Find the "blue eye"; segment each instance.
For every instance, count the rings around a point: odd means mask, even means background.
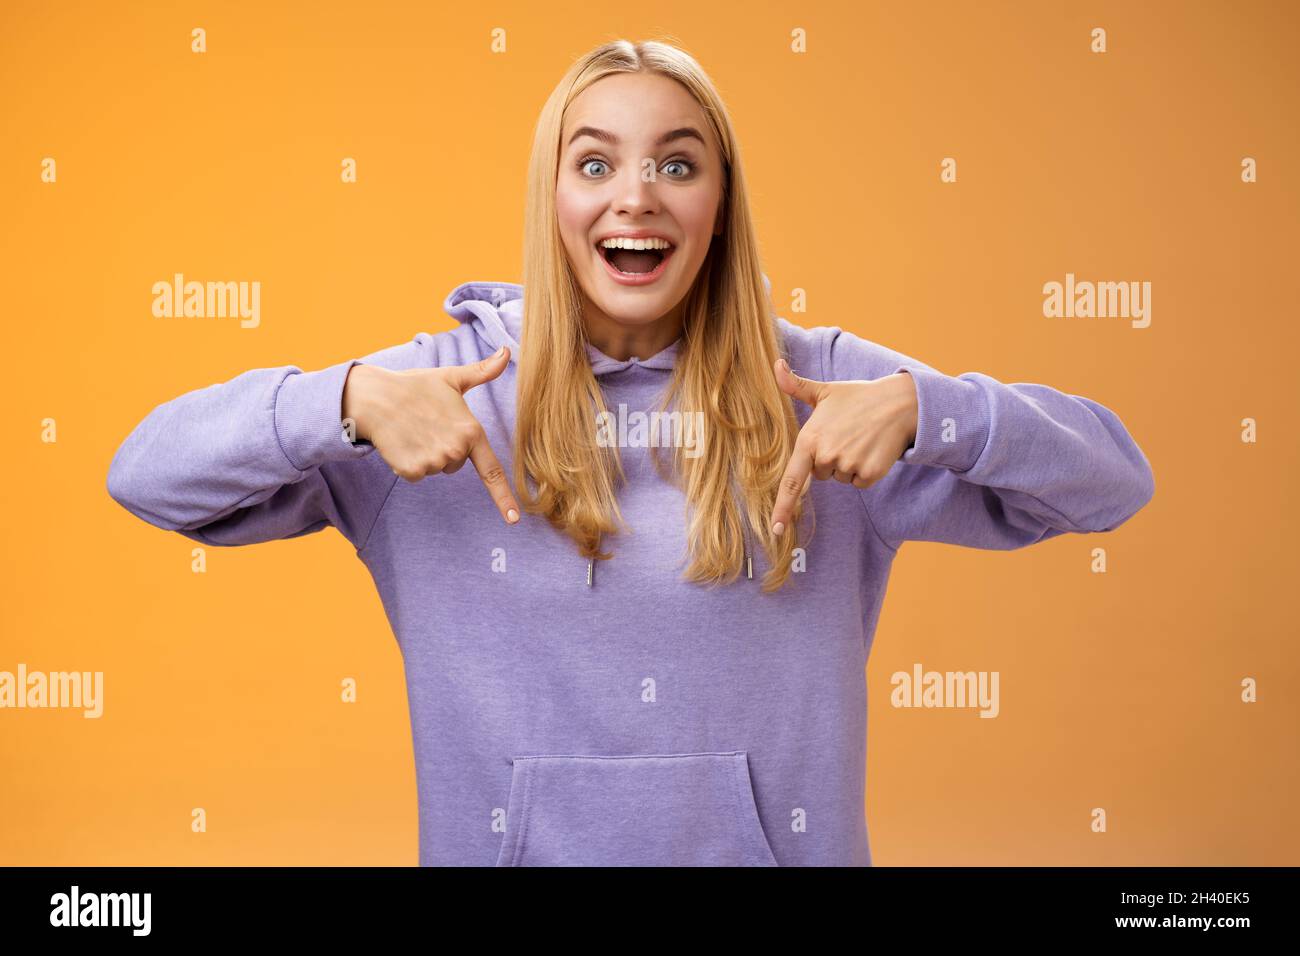
[[[588,176],[585,169],[589,164],[595,163],[601,166],[607,166],[606,161],[598,156],[592,155],[586,155],[579,159],[575,165],[578,171],[589,178],[599,178],[600,173]],[[686,167],[686,171],[681,174],[671,176],[671,178],[684,178],[696,170],[695,164],[689,160],[681,159],[675,159],[664,165],[669,166],[681,166]]]

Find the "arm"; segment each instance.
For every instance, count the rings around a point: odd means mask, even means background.
[[[989,549],[1015,549],[1068,532],[1083,533],[1114,530],[1153,498],[1154,478],[1147,459],[1114,412],[1094,401],[1037,384],[1006,384],[976,371],[950,377],[919,361],[831,326],[823,330],[823,372],[829,380],[873,379],[904,371],[913,378],[918,399],[916,439],[883,479],[860,493],[879,538],[893,550],[907,540],[936,541]]]
[[[232,546],[300,536],[334,525],[359,550],[397,477],[390,469],[360,460],[375,454],[370,443],[349,443],[342,425],[344,389],[353,366],[373,363],[394,369],[420,367],[431,360],[430,336],[421,332],[412,342],[310,373],[293,366],[249,370],[226,382],[195,390],[157,406],[135,427],[115,453],[108,472],[107,489],[111,497],[142,520],[209,545]]]

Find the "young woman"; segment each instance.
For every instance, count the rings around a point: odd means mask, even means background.
[[[736,140],[724,104],[698,63],[670,45],[619,41],[596,48],[572,66],[541,111],[531,158],[523,284],[467,281],[444,304],[461,326],[318,371],[263,367],[159,405],[124,440],[107,475],[110,495],[143,520],[210,545],[241,545],[338,528],[371,572],[404,656],[419,786],[420,862],[425,865],[672,864],[764,865],[871,864],[865,815],[866,662],[893,558],[904,540],[930,540],[988,549],[1014,549],[1067,532],[1109,531],[1133,516],[1154,494],[1150,466],[1116,415],[1098,403],[1035,384],[1007,385],[978,372],[954,376],[835,327],[801,328],[774,315],[760,262]]]

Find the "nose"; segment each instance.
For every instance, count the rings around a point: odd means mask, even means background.
[[[660,205],[657,195],[657,183],[652,179],[648,180],[646,176],[655,176],[658,172],[648,163],[646,167],[639,165],[626,169],[614,182],[614,195],[611,204],[615,213],[625,212],[632,216],[636,216],[658,212]]]

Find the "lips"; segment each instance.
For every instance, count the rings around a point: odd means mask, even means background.
[[[609,253],[622,250],[609,250],[598,245],[594,248],[607,274],[618,284],[626,286],[637,286],[651,284],[663,275],[669,262],[672,258],[676,251],[676,246],[671,246],[666,250],[646,250],[642,252],[658,252],[662,254],[660,261],[648,272],[624,272],[617,268],[609,259]]]

